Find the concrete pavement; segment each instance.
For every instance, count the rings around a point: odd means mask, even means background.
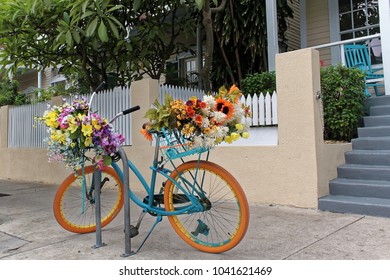
[[[167,219],[162,221],[139,252],[127,259],[144,260],[162,259],[169,260],[179,259],[226,260],[332,260],[375,260],[390,259],[390,219],[357,215],[329,213],[310,209],[302,209],[290,207],[250,204],[251,216],[250,224],[246,237],[236,248],[222,254],[209,254],[197,251],[182,241],[171,228]],[[0,180],[0,260],[23,260],[27,259],[46,260],[124,260],[121,256],[125,249],[123,228],[123,215],[121,214],[103,230],[102,239],[106,246],[95,249],[96,238],[94,233],[81,235],[65,231],[56,222],[52,212],[52,203],[57,186],[47,184]],[[132,239],[132,247],[135,251],[155,219],[151,216],[145,217],[139,236]],[[131,211],[135,221],[139,214],[139,208],[132,207]]]

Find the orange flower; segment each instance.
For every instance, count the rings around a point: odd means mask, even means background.
[[[140,132],[147,140],[152,141],[152,135],[148,132],[150,131],[144,128],[143,127],[140,131]]]
[[[188,117],[192,117],[191,118],[195,116],[195,110],[194,112],[193,107],[188,106],[187,105],[186,110]]]
[[[203,122],[203,117],[201,115],[197,115],[195,118],[195,121],[198,126],[201,126]]]
[[[206,108],[207,107],[207,103],[203,101],[201,102],[200,103],[200,108]]]
[[[234,108],[232,104],[228,101],[224,99],[220,98],[219,97],[216,101],[216,110],[222,112],[226,115],[226,119],[230,119],[233,115],[234,111]]]
[[[234,84],[233,84],[229,90],[228,94],[231,94],[237,91],[240,91],[238,87]]]

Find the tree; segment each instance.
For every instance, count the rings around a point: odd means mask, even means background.
[[[1,79],[0,77],[0,106],[9,105],[21,105],[27,103],[29,101],[26,95],[20,94],[18,91],[18,82],[16,81],[11,81],[7,78],[2,77]]]
[[[161,73],[166,59],[180,48],[184,43],[177,43],[180,34],[191,27],[190,13],[186,13],[181,19],[176,13],[183,7],[189,7],[183,3],[172,0],[149,1],[131,0],[127,1],[115,0],[12,0],[0,3],[0,44],[4,48],[1,54],[0,63],[10,71],[16,71],[20,66],[32,69],[40,69],[52,66],[62,65],[63,74],[70,75],[75,74],[91,87],[95,87],[102,81],[109,81],[110,75],[116,79],[114,85],[123,85],[141,77],[145,72],[150,74],[157,79]]]
[[[198,6],[203,12],[203,25],[205,29],[206,39],[205,68],[203,69],[204,79],[212,82],[216,85],[237,83],[240,86],[243,78],[246,74],[252,74],[258,72],[266,71],[268,58],[267,53],[266,12],[265,1],[237,0],[195,0]],[[288,0],[277,0],[278,16],[278,24],[279,38],[285,41],[284,34],[287,28],[286,18],[294,16],[292,10],[288,4]],[[205,82],[205,89],[210,85]],[[208,80],[206,75],[210,75]]]

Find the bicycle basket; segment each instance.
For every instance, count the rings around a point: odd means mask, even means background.
[[[184,138],[178,130],[171,130],[163,129],[159,133],[155,134],[155,137],[158,137],[160,142],[160,151],[165,160],[171,160],[188,156],[196,154],[200,154],[209,150],[205,147],[192,147],[189,142],[189,141]]]

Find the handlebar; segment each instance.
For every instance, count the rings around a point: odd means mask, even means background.
[[[133,107],[132,107],[123,111],[122,112],[123,115],[127,115],[127,114],[131,113],[140,109],[140,106],[138,105]]]
[[[140,109],[140,106],[138,105],[133,107],[132,107],[125,110],[119,113],[113,117],[110,121],[110,123],[112,123],[119,117],[123,115],[127,115],[127,114],[131,113]]]
[[[88,105],[88,108],[91,108],[91,105],[94,97],[98,92],[99,91],[105,86],[105,82],[103,82],[105,81],[101,82],[98,86],[94,91],[95,92],[93,92]],[[89,116],[89,111],[88,114]]]

